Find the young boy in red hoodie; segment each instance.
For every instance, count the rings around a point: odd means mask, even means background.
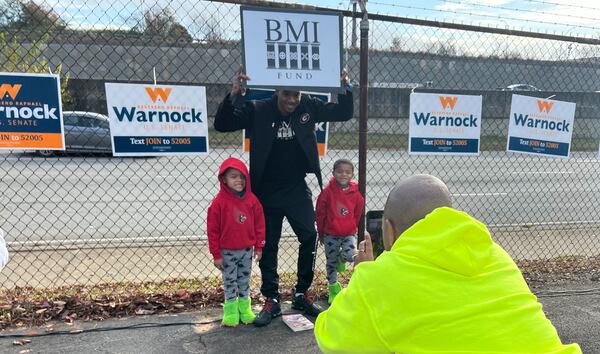
[[[337,272],[345,270],[345,262],[352,262],[356,251],[357,233],[358,227],[364,208],[364,199],[358,190],[356,182],[352,181],[354,174],[354,165],[350,160],[340,159],[334,162],[333,175],[328,186],[322,191],[317,200],[316,210],[317,228],[320,243],[324,244],[327,259],[326,266],[329,288],[328,302],[331,304],[336,296],[341,290],[341,285],[337,280]]]
[[[240,321],[245,324],[253,323],[255,316],[251,309],[249,294],[249,283],[251,272],[253,252],[256,261],[260,260],[265,242],[265,224],[263,210],[257,198],[251,191],[248,169],[241,160],[234,158],[228,158],[220,166],[218,177],[220,184],[220,190],[208,209],[207,223],[209,248],[214,260],[214,265],[222,272],[225,299],[222,325],[234,327],[238,325]]]

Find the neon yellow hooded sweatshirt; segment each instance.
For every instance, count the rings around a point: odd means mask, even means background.
[[[465,213],[449,208],[438,208],[402,234],[389,252],[385,252],[372,262],[365,262],[357,266],[347,288],[338,294],[330,308],[319,315],[315,327],[315,335],[320,349],[325,353],[496,353],[546,353],[561,354],[582,353],[577,344],[563,345],[552,323],[545,317],[541,305],[530,291],[517,266],[503,249],[493,242],[485,225]]]

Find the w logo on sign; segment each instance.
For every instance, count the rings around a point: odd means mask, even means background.
[[[8,84],[4,84],[0,85],[0,99],[4,98],[6,96],[7,99],[9,95],[13,100],[15,100],[22,86],[21,84],[16,84],[12,85]]]
[[[454,109],[454,108],[458,99],[458,97],[456,96],[439,96],[439,99],[443,108],[444,109],[448,109],[448,106],[450,109]]]
[[[161,102],[166,103],[171,92],[172,88],[152,87],[146,87],[145,89],[149,96],[152,101],[152,102],[156,103],[157,100],[160,96]]]
[[[538,99],[537,102],[538,107],[538,111],[541,113],[544,111],[546,111],[546,113],[550,113],[554,103],[553,101],[549,101],[541,100]]]

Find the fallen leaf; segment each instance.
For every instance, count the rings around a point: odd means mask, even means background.
[[[147,315],[154,314],[155,311],[151,310],[149,310],[138,308],[135,312],[136,315]]]
[[[38,310],[37,309],[36,314],[41,314],[47,311],[47,308],[43,308]]]
[[[183,297],[188,295],[187,289],[182,289],[180,290],[179,290],[174,294],[179,297]]]
[[[33,351],[30,349],[25,349],[18,352],[20,354],[30,353]]]

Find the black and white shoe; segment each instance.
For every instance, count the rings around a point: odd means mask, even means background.
[[[296,310],[301,310],[307,315],[311,316],[316,317],[323,311],[323,308],[318,305],[313,303],[313,299],[305,294],[294,294],[292,302],[292,308]]]
[[[271,323],[272,319],[281,315],[281,307],[279,301],[271,298],[267,298],[264,303],[263,308],[260,312],[256,317],[253,323],[255,326],[260,327],[265,326]]]

